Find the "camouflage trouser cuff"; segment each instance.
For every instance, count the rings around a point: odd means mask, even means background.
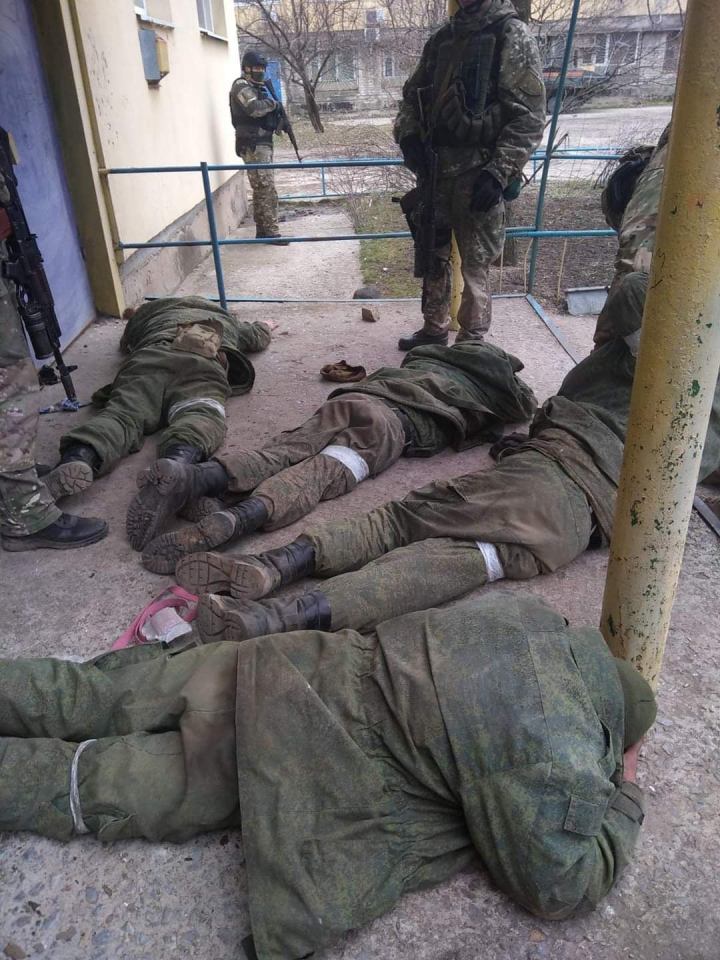
[[[9,517],[5,517],[3,522],[0,526],[0,534],[5,537],[14,538],[21,538],[40,532],[57,521],[62,515],[62,510],[52,501],[42,512],[41,514],[30,519],[24,518],[20,521],[16,521]]]

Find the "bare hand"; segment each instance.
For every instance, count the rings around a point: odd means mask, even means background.
[[[274,320],[270,319],[263,319],[261,322],[268,327],[271,332],[278,328],[278,322]]]
[[[624,780],[632,782],[636,782],[637,776],[637,767],[640,750],[643,741],[642,737],[641,740],[627,749],[624,753]]]

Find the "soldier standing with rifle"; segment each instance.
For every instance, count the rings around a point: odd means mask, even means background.
[[[230,108],[232,121],[236,134],[236,154],[247,163],[271,163],[273,159],[273,135],[287,132],[300,162],[297,145],[292,128],[286,113],[269,80],[264,76],[268,60],[256,51],[250,50],[244,54],[242,61],[242,76],[235,80],[230,91]],[[256,226],[256,237],[278,245],[287,245],[288,241],[280,236],[277,215],[278,199],[272,170],[256,170],[248,170],[248,176],[253,192],[253,213]]]
[[[0,127],[0,543],[5,551],[23,551],[43,548],[66,549],[93,544],[106,536],[108,528],[104,520],[67,515],[58,508],[43,481],[38,477],[35,465],[35,445],[38,422],[37,402],[38,376],[30,356],[23,329],[23,322],[38,359],[55,356],[61,380],[71,403],[77,404],[70,372],[63,362],[59,349],[59,328],[35,236],[29,232],[18,194],[8,133]]]
[[[459,11],[427,41],[418,68],[403,87],[403,100],[393,131],[408,168],[417,176],[418,187],[402,200],[416,243],[416,275],[423,277],[423,328],[399,341],[398,348],[405,351],[422,344],[446,344],[448,335],[451,282],[450,258],[451,236],[454,231],[462,261],[464,288],[458,318],[460,329],[457,340],[482,339],[492,322],[488,269],[501,253],[504,240],[505,214],[504,199],[514,199],[520,190],[522,169],[542,137],[545,117],[545,96],[539,52],[535,40],[509,0],[458,0]]]

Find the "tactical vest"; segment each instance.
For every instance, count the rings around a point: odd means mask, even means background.
[[[451,84],[459,80],[464,88],[465,102],[473,117],[483,119],[479,134],[473,145],[492,149],[501,128],[501,119],[499,115],[498,84],[501,57],[504,45],[505,30],[509,21],[519,19],[516,15],[510,14],[489,24],[480,22],[461,22],[461,31],[455,18],[450,21],[437,47],[436,60],[432,83],[432,109],[438,104]],[[461,143],[456,140],[453,134],[438,123],[433,132],[433,141],[436,146],[470,146],[467,140]]]
[[[253,149],[259,144],[271,145],[273,141],[273,135],[277,121],[274,113],[259,118],[251,117],[244,108],[235,95],[237,85],[242,81],[249,84],[245,77],[239,77],[233,83],[229,96],[229,102],[231,118],[236,134],[236,148],[248,148]]]

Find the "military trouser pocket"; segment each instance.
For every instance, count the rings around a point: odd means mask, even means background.
[[[220,351],[222,339],[223,327],[219,321],[211,319],[198,323],[183,323],[178,325],[177,332],[172,344],[173,349],[198,355],[211,359],[215,359]]]

